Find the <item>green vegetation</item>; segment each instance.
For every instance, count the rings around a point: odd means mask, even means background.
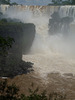
[[[52,0],[53,4],[61,4],[59,3],[63,1],[61,0]]]
[[[0,76],[14,77],[15,76],[19,74],[25,74],[31,71],[31,70],[28,69],[31,68],[32,68],[32,63],[28,62],[26,62],[22,61],[22,54],[27,52],[29,51],[33,41],[35,34],[35,25],[33,24],[26,24],[19,22],[15,22],[18,20],[14,19],[1,19],[0,22]]]
[[[65,1],[61,0],[52,0],[54,6],[55,5],[75,5],[75,0],[63,0]],[[50,3],[49,5],[51,5]]]
[[[0,55],[6,55],[8,53],[8,49],[11,48],[14,41],[14,39],[10,37],[3,38],[5,37],[0,36]]]
[[[74,5],[75,5],[75,0],[72,0],[71,4]]]
[[[18,23],[8,22],[7,23],[7,19],[1,19],[0,22],[0,55],[6,55],[7,54],[9,49],[11,48],[13,43],[15,42],[14,38],[12,38],[12,36],[6,34],[11,34],[11,32],[15,25],[16,26],[18,27],[20,25]],[[12,26],[12,30],[11,28]],[[13,32],[12,31],[12,33],[13,33]]]
[[[18,98],[18,93],[19,89],[17,88],[15,84],[9,85],[7,85],[7,80],[2,80],[4,81],[0,81],[0,100],[20,100],[16,98]]]
[[[43,93],[38,94],[38,88],[37,88],[34,90],[33,90],[29,88],[29,94],[31,95],[26,96],[25,94],[21,94],[20,96],[19,92],[19,88],[14,84],[10,85],[7,84],[7,80],[2,80],[4,81],[0,81],[0,100],[65,100],[66,98],[66,96],[61,94],[62,93],[57,93],[55,92],[51,93],[48,95],[47,96],[46,91],[41,92]],[[32,87],[33,89],[33,86]]]
[[[0,4],[10,4],[10,0],[0,0]]]
[[[12,5],[19,5],[15,2],[14,2],[12,3],[10,4]]]
[[[4,4],[13,5],[18,5],[16,2],[10,3],[10,0],[0,0],[0,4]]]

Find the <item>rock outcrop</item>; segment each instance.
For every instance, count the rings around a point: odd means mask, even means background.
[[[22,54],[27,54],[25,53],[29,52],[30,48],[32,45],[33,39],[34,41],[35,33],[35,25],[33,24],[24,24],[20,22],[11,22],[13,23],[9,22],[2,22],[4,23],[0,23],[0,36],[2,36],[6,38],[7,36],[8,38],[8,36],[13,38],[15,42],[13,43],[12,48],[11,47],[8,51],[8,55],[4,58],[0,57],[1,58],[2,58],[0,61],[0,76],[13,76],[19,74],[26,73],[26,72],[29,66],[30,68],[32,67],[32,63],[27,63],[22,61]],[[5,60],[4,62],[2,61]]]

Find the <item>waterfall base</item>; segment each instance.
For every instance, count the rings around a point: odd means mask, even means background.
[[[48,74],[53,73],[61,73],[62,75],[66,73],[68,74],[71,73],[74,75],[75,75],[75,62],[74,61],[63,56],[61,56],[57,54],[49,54],[51,55],[47,54],[49,55],[43,54],[45,55],[39,54],[36,54],[32,55],[23,55],[23,58],[22,59],[26,61],[32,61],[30,62],[34,63],[33,68],[36,74],[40,77],[45,80],[46,78],[47,80]]]

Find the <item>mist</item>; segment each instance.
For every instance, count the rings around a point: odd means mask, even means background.
[[[36,33],[35,38],[34,40],[31,48],[29,54],[25,55],[23,55],[23,60],[28,61],[32,61],[34,64],[34,69],[36,73],[40,73],[41,77],[43,77],[47,76],[48,73],[53,72],[67,73],[71,73],[75,74],[75,56],[75,44],[74,46],[75,40],[75,36],[74,31],[75,33],[74,25],[75,27],[74,16],[74,12],[72,12],[72,9],[75,9],[75,7],[69,7],[71,6],[65,7],[67,6],[61,7],[52,7],[44,6],[46,7],[36,6],[25,6],[24,10],[23,8],[22,10],[21,7],[11,7],[5,12],[5,16],[8,18],[15,18],[20,20],[21,22],[26,23],[33,23],[36,27]],[[49,28],[53,26],[48,26],[52,24],[48,22],[50,21],[48,20],[52,19],[52,16],[51,16],[54,12],[58,12],[61,19],[65,17],[72,17],[73,19],[69,24],[68,22],[69,28],[66,29],[68,30],[65,30],[65,25],[67,24],[62,23],[61,27],[59,27],[58,27],[60,31],[58,31],[58,30],[52,33],[49,29]],[[59,25],[60,26],[61,22],[60,20]],[[55,25],[58,26],[58,25],[59,24]],[[55,28],[54,25],[53,27]]]
[[[25,10],[18,10],[18,7],[12,7],[9,9],[5,12],[5,16],[6,16],[13,19],[14,18],[19,19],[21,22],[26,23],[34,23],[36,27],[36,34],[34,42],[32,47],[31,50],[32,53],[50,53],[48,52],[52,53],[50,52],[65,54],[63,55],[67,54],[67,56],[74,56],[74,52],[75,48],[74,43],[74,37],[75,37],[72,31],[71,26],[73,26],[73,24],[71,23],[75,23],[74,22],[70,23],[70,29],[66,29],[69,30],[70,30],[68,34],[67,35],[66,37],[66,33],[62,33],[62,32],[61,30],[59,34],[59,32],[57,33],[53,33],[53,36],[51,32],[48,32],[49,28],[48,26],[49,22],[49,19],[52,17],[48,15],[51,15],[46,13],[48,12],[44,11],[42,14],[42,10],[41,12],[40,7],[38,8],[35,7],[34,10],[30,9],[30,7],[25,8]],[[63,18],[65,16],[70,16],[66,14],[67,15],[64,14]],[[59,13],[60,15],[60,11],[59,9]],[[45,9],[46,8],[42,9],[45,10]]]

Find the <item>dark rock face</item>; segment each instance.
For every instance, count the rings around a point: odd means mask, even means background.
[[[30,48],[32,45],[35,35],[35,28],[34,24],[28,24],[26,25],[25,26],[25,30],[22,32],[24,33],[23,36],[23,41],[22,39],[23,46],[22,53],[25,54],[29,52]]]
[[[49,19],[49,30],[50,34],[54,34],[60,31],[59,30],[60,17],[58,12],[54,12],[51,16],[51,19]]]
[[[69,27],[70,24],[73,20],[73,18],[68,16],[61,18],[60,17],[58,12],[54,12],[51,16],[53,18],[49,19],[49,33],[53,35],[53,34],[60,33],[67,34],[69,32],[70,26]]]
[[[33,24],[24,24],[19,22],[17,23],[10,23],[7,22],[3,24],[0,24],[0,35],[4,37],[9,37],[7,36],[14,38],[15,42],[13,43],[12,48],[11,47],[8,51],[8,55],[5,57],[3,59],[1,55],[0,58],[0,76],[14,76],[18,74],[21,74],[29,72],[28,69],[29,68],[33,67],[32,66],[32,63],[23,62],[22,59],[22,54],[27,54],[25,53],[29,52],[30,48],[32,45],[33,39],[34,41],[35,33],[35,25]]]

